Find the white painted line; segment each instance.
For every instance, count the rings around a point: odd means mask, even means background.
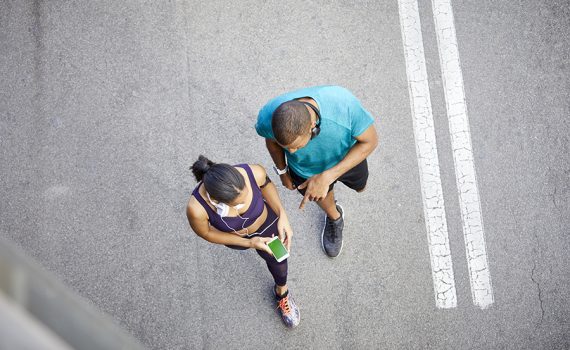
[[[472,146],[467,112],[462,74],[460,63],[452,8],[450,0],[432,0],[432,4],[438,45],[450,132],[461,213],[473,302],[478,306],[483,309],[493,304],[494,300],[491,279],[487,257],[481,208],[473,156]]]
[[[432,112],[419,13],[417,0],[398,0],[400,20],[403,41],[410,100],[413,118],[415,142],[419,168],[421,188],[429,247],[436,306],[440,308],[453,308],[457,305],[455,284],[449,242],[445,210]]]

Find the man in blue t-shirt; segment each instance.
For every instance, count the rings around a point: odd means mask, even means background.
[[[260,110],[256,125],[256,132],[266,139],[266,146],[274,162],[274,169],[281,179],[283,185],[290,190],[296,189],[304,196],[299,208],[303,208],[307,201],[315,201],[326,213],[324,226],[321,239],[323,249],[329,257],[337,257],[342,248],[342,232],[344,225],[344,216],[342,207],[335,202],[333,188],[337,180],[358,192],[362,192],[365,188],[368,176],[368,168],[366,158],[377,146],[378,140],[373,118],[356,97],[346,89],[338,86],[320,86],[297,90],[273,98]]]

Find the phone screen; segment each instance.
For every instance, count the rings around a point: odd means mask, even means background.
[[[284,256],[288,254],[287,250],[283,244],[279,239],[275,239],[268,243],[268,245],[276,259],[279,260]]]

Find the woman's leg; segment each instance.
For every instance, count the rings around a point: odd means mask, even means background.
[[[283,295],[287,290],[286,282],[287,284],[288,263],[286,259],[278,263],[273,256],[264,251],[256,250],[257,253],[264,259],[269,270],[275,282],[276,287],[276,291],[279,295]],[[259,236],[266,237],[278,236],[277,227],[277,216],[269,206],[267,206],[268,214],[265,222],[258,231],[263,233]]]
[[[257,252],[266,262],[266,264],[274,280],[276,286],[276,290],[278,294],[283,295],[287,290],[287,280],[288,266],[287,259],[283,261],[277,262],[274,257],[265,252],[257,250]]]
[[[282,320],[287,327],[294,327],[300,323],[300,314],[299,309],[290,294],[287,285],[288,259],[278,262],[276,260],[272,255],[265,252],[257,250],[257,252],[266,262],[267,266],[275,281],[275,286],[274,290],[276,298],[278,310]],[[259,231],[262,237],[270,237],[278,235],[277,224],[277,216],[267,205],[268,213],[268,218],[266,222]]]

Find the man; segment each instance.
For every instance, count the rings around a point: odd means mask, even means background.
[[[338,180],[357,192],[362,192],[365,188],[368,177],[368,168],[366,158],[377,146],[378,140],[373,118],[354,95],[344,88],[337,86],[321,86],[298,90],[273,98],[259,112],[256,128],[257,133],[266,139],[266,146],[274,162],[274,170],[280,176],[282,184],[290,190],[297,189],[303,196],[299,209],[303,208],[307,201],[316,201],[326,214],[321,239],[323,249],[329,257],[335,257],[340,254],[342,247],[342,233],[344,225],[344,217],[343,208],[335,201],[333,187]]]

